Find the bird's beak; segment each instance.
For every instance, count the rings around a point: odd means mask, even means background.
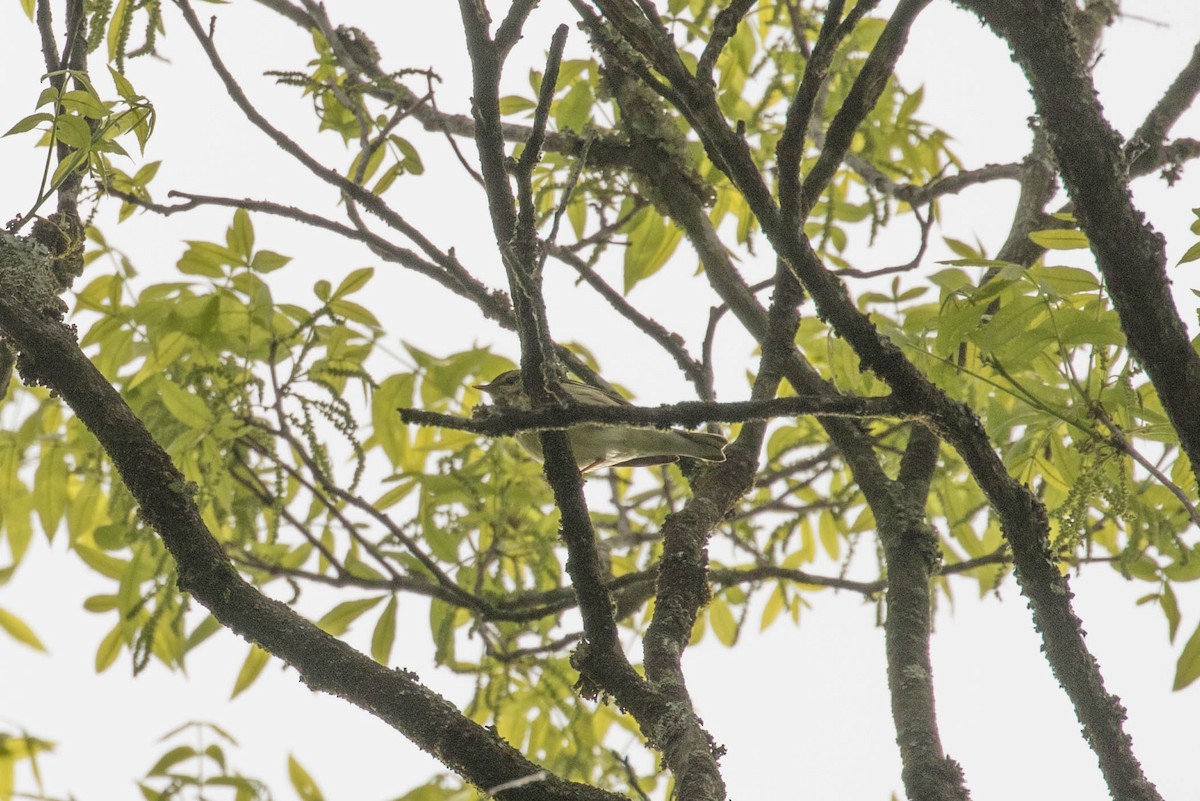
[[[490,384],[484,384],[480,385],[471,385],[475,389],[490,395],[492,390]]]

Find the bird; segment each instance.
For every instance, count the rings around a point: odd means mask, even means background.
[[[725,461],[724,449],[727,444],[726,438],[718,434],[689,431],[677,428],[659,429],[623,424],[608,425],[595,423],[582,423],[565,430],[580,472],[588,472],[611,466],[647,466],[676,462],[682,456],[709,462]],[[509,370],[495,377],[490,383],[472,386],[490,397],[495,407],[500,410],[530,410],[532,405],[524,390],[520,370]],[[572,380],[561,380],[559,384],[572,404],[598,406],[630,406],[629,402],[618,395]],[[543,459],[540,437],[537,431],[527,431],[516,434],[517,442],[539,462]]]

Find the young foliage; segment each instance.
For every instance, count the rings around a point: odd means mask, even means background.
[[[1064,574],[1107,569],[1148,585],[1173,643],[1191,610],[1181,587],[1200,578],[1196,481],[1173,401],[1143,368],[1149,358],[1106,270],[1104,234],[1088,218],[1017,209],[1018,235],[994,256],[941,230],[946,260],[925,255],[941,206],[992,167],[970,171],[949,148],[950,134],[922,119],[925,94],[892,74],[910,2],[888,19],[869,17],[871,8],[672,0],[657,5],[602,1],[579,14],[590,44],[519,72],[530,91],[501,90],[500,71],[521,30],[522,2],[489,29],[481,5],[463,4],[474,85],[472,117],[449,114],[433,103],[440,80],[433,70],[384,69],[385,53],[361,30],[331,23],[323,6],[288,7],[312,40],[313,60],[270,75],[310,101],[314,129],[349,150],[343,162],[326,166],[246,105],[242,113],[337,193],[337,220],[275,200],[208,198],[187,204],[235,207],[223,235],[197,229],[168,274],[142,278],[116,244],[123,231],[87,226],[86,279],[69,295],[79,345],[180,472],[164,489],[203,524],[223,558],[209,572],[243,580],[296,613],[292,657],[253,641],[227,677],[232,698],[252,691],[274,656],[383,717],[394,700],[314,675],[295,655],[340,639],[385,668],[410,657],[397,646],[404,624],[422,619],[438,668],[471,678],[469,695],[451,706],[396,667],[414,697],[455,713],[433,750],[454,773],[417,786],[404,799],[472,797],[471,783],[490,794],[722,798],[716,743],[689,700],[680,655],[703,641],[734,649],[750,634],[821,611],[821,594],[836,588],[878,605],[888,634],[898,733],[911,797],[966,797],[932,725],[928,648],[930,608],[964,585],[986,597],[1018,575],[1052,659],[1096,750],[1128,747],[1101,686],[1076,625]],[[0,450],[0,512],[8,557],[0,584],[22,564],[37,529],[59,538],[110,588],[83,603],[101,622],[94,666],[182,669],[230,616],[150,522],[150,502],[121,479],[116,454],[61,401],[72,396],[19,361],[43,386],[8,378]],[[673,362],[698,399],[749,398],[773,407],[681,409],[670,425],[711,421],[731,439],[724,462],[615,467],[579,481],[546,435],[543,468],[510,435],[485,435],[505,415],[487,407],[480,385],[518,366],[557,414],[559,366],[603,392],[602,366],[649,395],[651,371]],[[73,176],[88,175],[120,198],[119,221],[166,211],[148,193],[161,161],[120,172],[109,161],[128,131],[144,149],[156,116],[124,75],[124,59],[153,50],[164,23],[159,2],[88,4],[89,45],[103,44],[120,101],[102,101],[82,70],[64,70],[9,135],[37,129],[59,159],[26,220]],[[229,768],[223,730],[195,722],[163,739],[175,742],[138,785],[147,800],[227,793],[238,801],[270,797],[264,785]],[[422,181],[444,141],[487,201],[489,231],[448,205],[455,231],[418,231],[403,212],[442,201]],[[380,262],[331,274],[321,254],[284,253],[259,223],[268,212],[366,244]],[[450,346],[406,319],[417,306],[444,304],[450,324],[481,332],[471,347]],[[868,265],[868,247],[896,229],[913,234],[917,256],[908,265]],[[469,735],[544,770],[522,775],[443,745]],[[469,236],[497,242],[508,291],[455,251]],[[12,762],[35,756],[31,740],[3,739],[0,801],[13,796]],[[1200,628],[1179,649],[1174,689],[1200,678]],[[287,776],[300,799],[324,798],[311,773],[289,756]],[[1039,196],[1044,154],[1003,173]],[[0,627],[20,644],[44,650],[36,633],[5,607]],[[578,313],[592,339],[568,344],[551,336]],[[388,273],[405,267],[432,284],[396,294]],[[145,15],[146,44],[130,50],[130,30]],[[203,29],[196,34],[219,73],[224,68]],[[411,736],[429,720],[387,720]],[[945,784],[925,794],[914,775]],[[341,674],[368,669],[347,656]]]

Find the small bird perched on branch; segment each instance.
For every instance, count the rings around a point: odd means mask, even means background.
[[[581,473],[609,466],[648,466],[673,462],[682,456],[709,462],[725,461],[723,450],[728,441],[721,435],[673,428],[663,430],[625,424],[607,425],[595,423],[582,423],[566,430],[571,448]],[[523,388],[520,370],[512,370],[501,374],[487,384],[474,387],[490,396],[496,409],[529,411],[533,407]],[[604,406],[630,406],[624,398],[572,380],[561,380],[560,385],[572,403],[581,405]],[[518,443],[540,462],[543,457],[539,434],[535,430],[516,434]]]

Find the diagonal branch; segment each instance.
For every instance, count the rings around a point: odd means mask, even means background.
[[[1164,146],[1167,135],[1183,113],[1192,107],[1200,91],[1200,43],[1193,48],[1192,56],[1131,138],[1130,145],[1134,147],[1146,147],[1144,151],[1133,158],[1130,167],[1131,174],[1137,174],[1142,162],[1154,163],[1156,152]]]
[[[1191,462],[1200,463],[1200,372],[1200,361],[1175,305],[1166,273],[1164,242],[1133,205],[1129,188],[1128,165],[1117,135],[1103,115],[1089,75],[1077,53],[1063,5],[1035,0],[1012,4],[982,0],[967,0],[961,4],[980,15],[1010,46],[1026,74],[1077,217],[1088,238],[1132,352],[1144,366]],[[1176,82],[1182,86],[1180,94],[1195,97],[1199,63]],[[1160,122],[1148,121],[1147,130],[1166,124],[1169,114]]]
[[[383,666],[302,618],[284,604],[267,597],[241,579],[202,520],[181,473],[113,387],[79,349],[72,332],[55,315],[57,297],[39,289],[29,270],[48,270],[47,264],[16,266],[20,247],[11,237],[0,244],[0,331],[21,350],[20,368],[25,381],[49,387],[62,396],[109,455],[146,520],[158,534],[177,563],[179,587],[209,609],[222,624],[296,668],[308,688],[337,695],[375,715],[480,788],[529,775],[540,769],[490,730],[468,719],[444,698],[420,684],[413,673]],[[619,797],[595,788],[550,776],[534,788],[511,790],[507,798],[613,801]]]
[[[536,130],[525,150],[526,161],[518,163],[518,191],[515,196],[508,179],[499,109],[500,53],[488,33],[486,14],[478,2],[459,0],[472,70],[475,137],[493,228],[511,286],[521,347],[521,366],[524,388],[535,409],[552,409],[556,405],[557,367],[553,362],[539,269],[540,256],[529,189],[529,176],[541,145]],[[577,596],[587,638],[574,653],[572,664],[580,671],[584,695],[612,694],[648,732],[664,712],[661,701],[629,663],[619,641],[612,599],[605,587],[593,530],[582,490],[582,480],[564,432],[551,430],[540,433],[546,475],[561,513],[562,536],[569,552],[566,566]],[[565,25],[556,33],[537,113],[544,122],[555,89],[551,74],[556,72],[566,34]]]

